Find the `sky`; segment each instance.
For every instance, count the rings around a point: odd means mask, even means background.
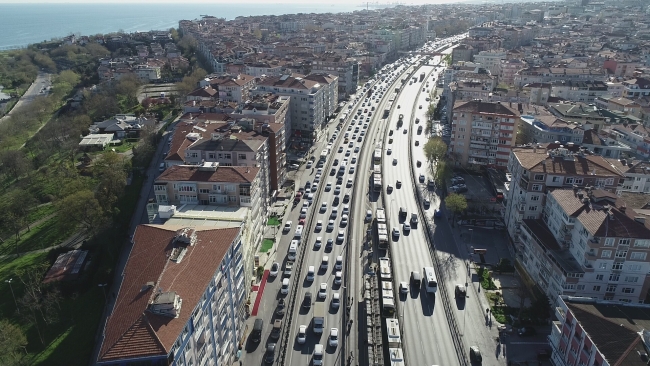
[[[66,1],[58,0],[0,0],[0,4],[21,3],[21,4],[28,3],[155,3],[179,3],[179,0],[89,0],[70,0]],[[253,0],[191,0],[182,2],[186,4],[262,4],[304,4],[306,0],[283,0],[275,1]],[[453,0],[402,0],[397,2],[405,5],[414,5],[434,3],[445,3],[458,2]],[[327,0],[327,4],[350,4],[351,0]],[[395,0],[377,0],[369,2],[378,4],[395,3]],[[351,1],[360,4],[365,4],[365,1],[355,0]]]

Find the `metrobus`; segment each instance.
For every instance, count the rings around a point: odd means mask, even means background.
[[[377,222],[378,243],[378,247],[381,249],[388,249],[388,231],[387,226],[385,223],[381,223]]]
[[[433,267],[425,267],[423,268],[423,272],[424,278],[426,291],[430,293],[436,293],[438,288],[437,283],[435,272]]]
[[[382,153],[381,148],[377,148],[374,150],[373,157],[373,164],[375,164],[376,165],[381,163],[381,159]]]

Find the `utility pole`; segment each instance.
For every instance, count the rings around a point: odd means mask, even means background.
[[[17,303],[13,289],[12,284],[13,278],[11,278],[7,280],[4,281],[9,284],[13,299],[18,313],[20,313],[20,309],[17,304]]]

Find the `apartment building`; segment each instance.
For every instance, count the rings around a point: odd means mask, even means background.
[[[338,77],[338,98],[342,99],[356,92],[359,81],[359,62],[353,58],[347,58],[332,52],[327,52],[315,58],[311,61],[311,72],[318,74],[330,74]]]
[[[582,143],[585,130],[581,124],[575,123],[570,123],[553,115],[542,107],[537,107],[540,113],[536,114],[526,114],[521,116],[520,130],[526,138],[526,143],[531,143],[535,144],[542,143],[552,143],[557,141],[564,144],[572,143],[577,144]]]
[[[272,63],[264,62],[253,62],[245,64],[245,73],[254,77],[275,76],[280,76],[284,71],[284,65],[277,62]]]
[[[624,96],[631,99],[634,98],[638,98],[646,96],[650,96],[650,79],[646,78],[642,78],[638,77],[640,78],[636,78],[623,81],[621,83],[624,89]]]
[[[527,63],[519,59],[510,59],[506,60],[502,60],[500,64],[500,70],[498,74],[499,78],[499,81],[508,85],[514,85],[515,81],[515,77],[519,72],[523,70],[527,67]],[[525,84],[532,83],[532,81],[524,83]]]
[[[124,271],[122,283],[116,296],[115,306],[104,327],[97,363],[101,365],[118,365],[142,363],[186,365],[231,365],[235,359],[239,343],[244,335],[247,292],[240,228],[206,229],[197,229],[185,227],[173,228],[156,225],[139,225],[132,239],[133,245]]]
[[[508,232],[515,245],[515,249],[520,249],[521,241],[519,237],[521,221],[525,219],[536,220],[541,219],[548,189],[578,186],[592,186],[601,188],[609,192],[615,192],[623,175],[606,160],[600,156],[589,155],[582,149],[577,149],[571,146],[572,151],[562,145],[553,143],[545,145],[538,144],[531,147],[519,147],[512,149],[508,163],[508,171],[512,174],[511,183],[506,194],[507,202],[505,213],[505,221]]]
[[[575,365],[594,366],[617,365],[647,365],[648,346],[646,342],[646,333],[650,326],[648,320],[648,308],[618,303],[597,301],[581,298],[570,298],[565,295],[556,300],[555,314],[556,320],[552,322],[551,333],[548,338],[551,349],[551,362],[555,365]]]
[[[515,143],[516,132],[519,124],[519,113],[514,109],[499,102],[493,103],[479,101],[457,102],[452,112],[452,127],[450,151],[457,165],[476,168],[483,166],[501,169],[505,169],[511,150]]]
[[[636,154],[647,158],[650,157],[650,129],[640,124],[614,124],[616,125],[611,125],[603,129],[609,137],[618,142],[627,145],[631,147],[632,151]]]
[[[650,193],[650,162],[644,161],[643,160],[635,161],[630,158],[625,159],[609,159],[610,163],[623,174],[625,178],[621,185],[617,188],[617,194],[624,192]]]
[[[566,189],[559,188],[548,192],[541,219],[522,219],[520,236],[522,245],[521,260],[527,273],[547,295],[551,299],[557,299],[559,295],[589,297],[601,300],[611,300],[637,303],[645,301],[650,283],[646,283],[646,274],[650,268],[650,260],[647,255],[650,250],[650,231],[644,224],[627,215],[625,206],[616,207],[617,196],[611,192],[589,188],[582,190],[578,188]]]
[[[255,87],[255,77],[250,75],[240,74],[234,76],[228,75],[210,76],[198,82],[200,88],[210,87],[217,91],[216,96],[219,100],[229,102],[242,103],[246,101],[249,97],[250,90]]]
[[[524,69],[515,74],[513,84],[518,87],[531,83],[541,83],[561,81],[576,81],[591,82],[598,81],[603,82],[607,81],[607,73],[602,69],[595,69],[587,68],[583,69],[579,68],[572,68],[552,67],[550,68],[534,67],[532,68]]]
[[[473,56],[475,51],[473,47],[465,44],[461,44],[453,48],[451,55],[451,61],[452,65],[460,61],[472,61]]]
[[[270,93],[290,97],[290,119],[289,128],[291,135],[301,139],[301,141],[313,143],[325,125],[329,116],[333,114],[337,107],[338,99],[338,77],[331,75],[317,74],[308,76],[290,75],[284,75],[280,77],[273,77],[261,78],[252,94],[266,94]]]
[[[507,59],[507,52],[503,49],[498,49],[492,50],[481,51],[474,55],[473,58],[474,62],[479,64],[482,67],[490,71],[491,75],[499,75],[501,68],[501,61]]]
[[[548,103],[548,110],[556,116],[568,122],[577,122],[585,126],[585,128],[592,128],[596,130],[600,129],[605,125],[609,118],[599,113],[598,108],[593,105],[587,105],[583,103],[575,102],[568,103]]]
[[[551,83],[551,96],[565,100],[570,101],[588,103],[593,103],[597,98],[608,94],[607,84],[601,81],[584,81],[562,80],[560,81],[555,81]]]
[[[616,111],[623,112],[638,118],[641,117],[642,111],[641,105],[635,101],[624,97],[613,97],[605,95],[595,98],[595,105],[603,109],[608,109],[612,111]]]
[[[523,91],[528,93],[530,97],[529,96],[530,103],[536,105],[543,106],[547,105],[549,98],[551,94],[551,83],[530,83],[532,84],[527,84],[522,87]]]

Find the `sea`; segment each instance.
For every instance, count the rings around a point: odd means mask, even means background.
[[[238,4],[233,0],[233,4],[185,3],[93,3],[8,3],[0,4],[0,50],[21,48],[31,44],[67,36],[71,34],[86,35],[105,34],[118,31],[129,32],[170,29],[178,27],[179,20],[189,20],[198,19],[203,15],[210,15],[230,20],[240,16],[265,15],[277,15],[303,13],[329,13],[350,12],[364,9],[362,3],[354,1],[344,4],[331,5],[326,2],[313,2],[307,1],[302,4],[262,3],[256,4],[250,3]]]

